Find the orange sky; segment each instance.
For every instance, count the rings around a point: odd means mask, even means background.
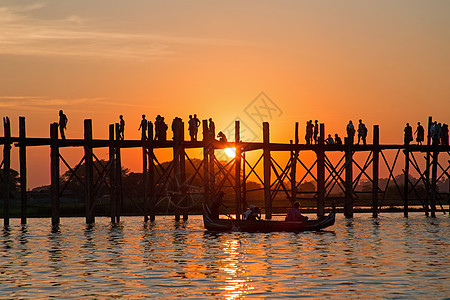
[[[177,115],[186,121],[189,114],[197,113],[201,119],[213,117],[219,131],[238,118],[261,139],[261,128],[244,111],[261,92],[265,93],[279,109],[276,114],[264,118],[271,123],[272,141],[287,142],[292,139],[294,123],[300,121],[300,136],[304,137],[304,125],[307,119],[318,119],[326,124],[326,132],[343,135],[347,121],[362,118],[370,130],[375,123],[380,125],[381,143],[401,143],[404,123],[426,122],[429,115],[441,122],[449,123],[450,103],[450,2],[441,1],[137,1],[119,3],[108,1],[0,1],[0,115],[11,117],[13,134],[17,136],[18,116],[25,116],[27,120],[27,135],[34,137],[49,136],[49,124],[58,119],[58,110],[63,108],[69,119],[67,138],[83,137],[83,119],[93,118],[94,138],[107,138],[108,123],[117,122],[119,113],[126,119],[126,138],[139,138],[138,128],[141,114],[145,113],[151,121],[160,113],[170,122]],[[29,150],[30,187],[49,183],[48,148]],[[124,164],[139,171],[140,161],[124,158]],[[81,158],[74,150],[68,150],[66,154],[74,164]]]

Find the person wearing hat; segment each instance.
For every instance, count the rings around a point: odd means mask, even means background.
[[[223,206],[223,196],[226,194],[222,191],[220,191],[213,200],[211,207],[211,217],[214,219],[219,219],[219,208],[222,204]]]

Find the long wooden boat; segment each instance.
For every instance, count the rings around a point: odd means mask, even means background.
[[[230,219],[213,219],[206,210],[203,215],[204,227],[208,230],[222,232],[231,231],[254,232],[292,232],[315,231],[323,229],[334,225],[335,221],[335,211],[332,212],[326,216],[313,220],[309,220],[305,222],[292,222],[269,220],[261,220],[251,221]]]

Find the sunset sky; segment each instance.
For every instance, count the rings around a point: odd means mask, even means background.
[[[253,132],[252,139],[261,140],[260,120],[270,121],[272,141],[287,142],[293,138],[294,122],[300,122],[300,135],[303,142],[305,122],[311,118],[325,123],[327,133],[343,135],[348,121],[362,119],[368,127],[370,141],[372,125],[380,124],[381,143],[402,143],[404,123],[426,123],[429,115],[443,123],[450,123],[450,1],[168,1],[72,1],[0,1],[0,115],[10,117],[14,136],[18,135],[18,116],[25,116],[27,121],[27,135],[33,137],[49,137],[49,123],[58,121],[58,110],[63,109],[69,118],[67,138],[83,137],[83,119],[93,118],[94,138],[107,138],[108,124],[118,121],[119,114],[123,114],[126,122],[125,138],[138,139],[140,116],[145,113],[152,122],[157,114],[164,116],[169,124],[176,115],[187,121],[188,115],[196,113],[200,119],[214,118],[217,130],[224,129],[236,119],[240,119],[246,132]],[[49,182],[48,147],[29,151],[30,187]],[[142,163],[124,158],[129,167],[139,168]],[[266,101],[272,110],[261,109],[261,101]],[[262,117],[252,114],[257,108]],[[73,162],[81,158],[74,155]]]

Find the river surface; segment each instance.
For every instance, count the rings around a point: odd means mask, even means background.
[[[28,299],[55,298],[62,299],[148,298],[167,299],[181,298],[208,299],[302,298],[405,299],[450,299],[450,216],[439,213],[436,219],[428,218],[420,213],[411,213],[407,220],[402,214],[384,213],[374,220],[370,214],[356,214],[352,220],[338,215],[334,226],[327,231],[298,233],[211,233],[204,230],[201,216],[190,216],[188,221],[175,222],[173,217],[157,217],[156,222],[145,224],[140,217],[123,217],[120,225],[112,226],[107,218],[97,218],[95,226],[87,226],[82,218],[62,218],[60,228],[52,230],[49,219],[29,219],[27,226],[21,226],[18,219],[12,219],[10,228],[0,228],[0,299]]]

